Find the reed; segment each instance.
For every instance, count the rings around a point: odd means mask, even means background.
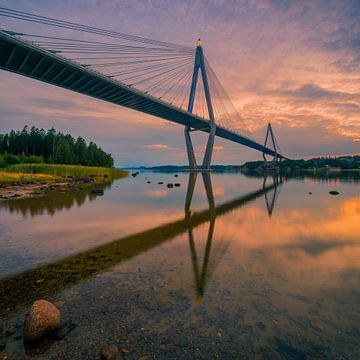
[[[45,164],[26,164],[18,164],[10,165],[2,169],[0,173],[0,183],[6,183],[6,184],[25,181],[45,181],[43,182],[57,181],[69,176],[80,177],[94,177],[99,179],[104,178],[119,178],[128,176],[128,172],[126,171],[110,168],[73,165]]]

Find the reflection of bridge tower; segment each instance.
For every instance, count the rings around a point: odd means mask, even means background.
[[[188,228],[187,230],[193,270],[196,286],[197,293],[200,298],[204,295],[206,283],[209,276],[209,269],[211,250],[212,247],[215,222],[217,216],[211,181],[210,173],[202,172],[202,176],[209,207],[209,215],[208,217],[209,225],[202,267],[199,263],[199,257],[196,248],[193,230],[194,226],[191,221],[192,215],[190,208],[198,174],[195,172],[189,174],[189,178],[185,204],[185,220],[188,224]],[[272,177],[273,181],[271,185],[267,185],[267,176],[265,175],[262,188],[269,217],[272,215],[279,193],[278,187],[282,184],[283,180],[282,176],[274,175]]]
[[[202,165],[198,170],[210,170],[210,166],[214,142],[216,129],[215,119],[213,109],[210,93],[202,45],[200,38],[197,43],[194,67],[190,92],[188,107],[188,112],[192,113],[194,105],[196,89],[200,70],[204,91],[208,113],[210,121],[209,129],[201,129],[209,132],[209,135]],[[194,170],[198,169],[195,155],[191,139],[190,132],[200,129],[193,129],[189,126],[185,126],[185,137],[190,169]]]
[[[191,252],[192,263],[195,280],[198,296],[204,296],[205,287],[208,276],[208,272],[211,248],[214,231],[216,215],[215,206],[210,175],[209,173],[202,173],[202,176],[207,198],[209,207],[209,226],[203,262],[201,269],[200,268],[193,233],[193,227],[191,223],[191,213],[190,208],[197,176],[197,173],[190,173],[185,206],[185,217],[189,222],[188,233],[190,250]]]
[[[272,190],[266,191],[265,190],[264,195],[268,213],[269,217],[271,217],[280,191],[279,192],[278,185],[280,184],[284,181],[283,180],[282,176],[277,176],[279,175],[275,174],[272,176],[273,180],[273,192],[270,191]],[[266,189],[266,185],[267,177],[266,173],[265,173],[263,181],[263,189]],[[272,194],[271,198],[270,199],[271,192]]]

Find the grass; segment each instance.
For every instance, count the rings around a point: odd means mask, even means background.
[[[30,183],[37,182],[53,182],[57,181],[62,178],[58,176],[51,175],[47,174],[33,174],[18,172],[10,172],[0,171],[0,183],[3,184],[9,184],[21,182],[26,182]]]
[[[126,171],[109,168],[74,165],[44,164],[23,164],[10,165],[0,170],[0,183],[8,184],[23,181],[33,181],[46,182],[57,181],[64,177],[71,176],[80,177],[115,178],[127,177],[128,173]]]

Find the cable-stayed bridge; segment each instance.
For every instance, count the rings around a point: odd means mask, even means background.
[[[195,48],[188,47],[83,25],[0,7],[0,16],[10,22],[11,30],[1,25],[0,36],[0,69],[18,74],[115,104],[129,108],[183,125],[190,170],[209,170],[216,136],[241,144],[267,155],[272,156],[275,161],[285,159],[269,124],[265,144],[258,143],[239,130],[244,127],[243,122],[204,54],[202,43],[199,39]],[[201,166],[197,164],[191,138],[191,131],[201,131],[209,134],[204,157]],[[18,31],[20,21],[22,30],[27,23],[29,31]],[[269,138],[272,147],[266,146]]]

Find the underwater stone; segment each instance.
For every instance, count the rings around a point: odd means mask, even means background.
[[[122,358],[122,357],[121,353],[116,345],[106,345],[101,351],[100,358],[103,360],[121,360]]]

